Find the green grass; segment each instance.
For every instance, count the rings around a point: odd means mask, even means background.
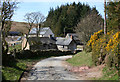
[[[26,71],[27,65],[32,65],[34,61],[35,62],[42,60],[40,58],[36,58],[34,59],[18,59],[20,60],[17,59],[18,62],[15,64],[13,62],[13,65],[9,67],[7,66],[3,66],[2,69],[2,74],[4,75],[2,75],[4,79],[4,80],[8,80],[12,81],[15,80],[19,80],[20,77],[23,72]]]
[[[31,66],[31,64],[32,66],[35,61],[35,63],[43,59],[48,58],[48,56],[46,56],[40,57],[42,56],[38,57],[39,56],[29,59],[16,59],[18,62],[15,63],[14,61],[9,68],[9,66],[3,66],[2,68],[2,72],[3,76],[2,74],[3,77],[1,77],[5,80],[11,80],[9,81],[19,80],[20,77],[23,72],[26,71],[27,65]]]
[[[17,64],[10,67],[4,67],[3,65],[2,70],[3,76],[5,80],[19,80],[20,77],[22,73],[26,68],[26,64],[22,62],[17,62],[19,63],[15,63]]]
[[[12,46],[9,47],[9,51],[13,51],[14,49],[19,50],[21,50],[22,45],[20,44],[16,44],[18,45]]]
[[[78,53],[72,57],[72,58],[67,60],[67,62],[73,65],[74,66],[84,66],[84,65],[88,66],[92,66],[93,64],[92,60],[92,56],[91,53],[86,53],[85,51],[81,51],[83,52]]]
[[[118,80],[119,76],[116,69],[114,67],[110,68],[106,66],[106,67],[103,68],[103,77],[102,77],[97,80]]]
[[[102,71],[103,72],[103,76],[99,78],[91,78],[91,80],[100,80],[98,81],[103,80],[109,80],[111,82],[118,82],[119,76],[116,69],[114,67],[110,68],[106,66],[105,66]]]
[[[67,60],[67,62],[74,66],[82,66],[86,65],[87,66],[91,66],[89,67],[93,66],[92,58],[91,51],[90,53],[86,53],[85,51],[78,53],[72,57],[72,58]],[[119,76],[117,71],[114,67],[110,68],[106,66],[105,66],[102,71],[103,72],[103,76],[99,78],[91,78],[91,80],[118,80]]]

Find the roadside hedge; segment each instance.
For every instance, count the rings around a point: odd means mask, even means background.
[[[84,49],[88,52],[92,52],[92,59],[94,63],[94,65],[98,65],[105,64],[109,67],[116,67],[114,68],[118,69],[118,63],[119,65],[118,61],[118,57],[120,53],[119,51],[120,37],[120,32],[116,32],[116,34],[113,30],[107,33],[107,35],[104,35],[102,30],[101,30],[97,32],[92,35],[86,46],[86,49]]]
[[[26,59],[40,57],[44,58],[45,57],[58,56],[70,55],[74,55],[69,51],[64,52],[60,51],[56,51],[52,50],[46,51],[42,51],[38,50],[38,51],[24,50],[24,51],[17,52],[15,57],[18,59]]]

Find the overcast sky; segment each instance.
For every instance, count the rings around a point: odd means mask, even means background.
[[[47,17],[48,13],[50,9],[50,7],[56,8],[58,6],[64,5],[68,3],[69,3],[69,4],[74,2],[78,3],[79,2],[84,3],[90,5],[91,9],[92,7],[96,7],[96,8],[102,16],[103,18],[104,16],[104,0],[17,0],[20,1],[19,6],[18,4],[18,9],[16,10],[14,15],[12,19],[13,21],[24,22],[24,15],[27,13],[31,12],[35,12],[40,11],[43,15]]]

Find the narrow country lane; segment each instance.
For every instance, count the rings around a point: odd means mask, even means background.
[[[28,78],[26,79],[31,80],[79,80],[78,77],[77,77],[72,73],[66,70],[63,65],[62,62],[64,62],[64,60],[73,57],[71,56],[62,56],[58,57],[53,57],[45,59],[41,61],[40,61],[35,65],[34,66],[30,73]]]

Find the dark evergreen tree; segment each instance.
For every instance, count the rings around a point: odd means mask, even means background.
[[[80,1],[77,5],[74,1],[72,4],[68,4],[68,2],[66,5],[62,5],[59,7],[54,8],[56,9],[50,8],[50,9],[49,13],[44,25],[47,26],[51,27],[51,28],[57,37],[58,36],[63,36],[65,31],[65,33],[67,33],[74,32],[74,28],[78,23],[81,19],[81,18],[85,17],[88,13],[90,13],[92,10],[89,5],[81,4]]]
[[[112,30],[117,31],[119,30],[120,32],[120,1],[118,2],[111,2],[113,1],[107,3],[107,25],[108,31]]]

